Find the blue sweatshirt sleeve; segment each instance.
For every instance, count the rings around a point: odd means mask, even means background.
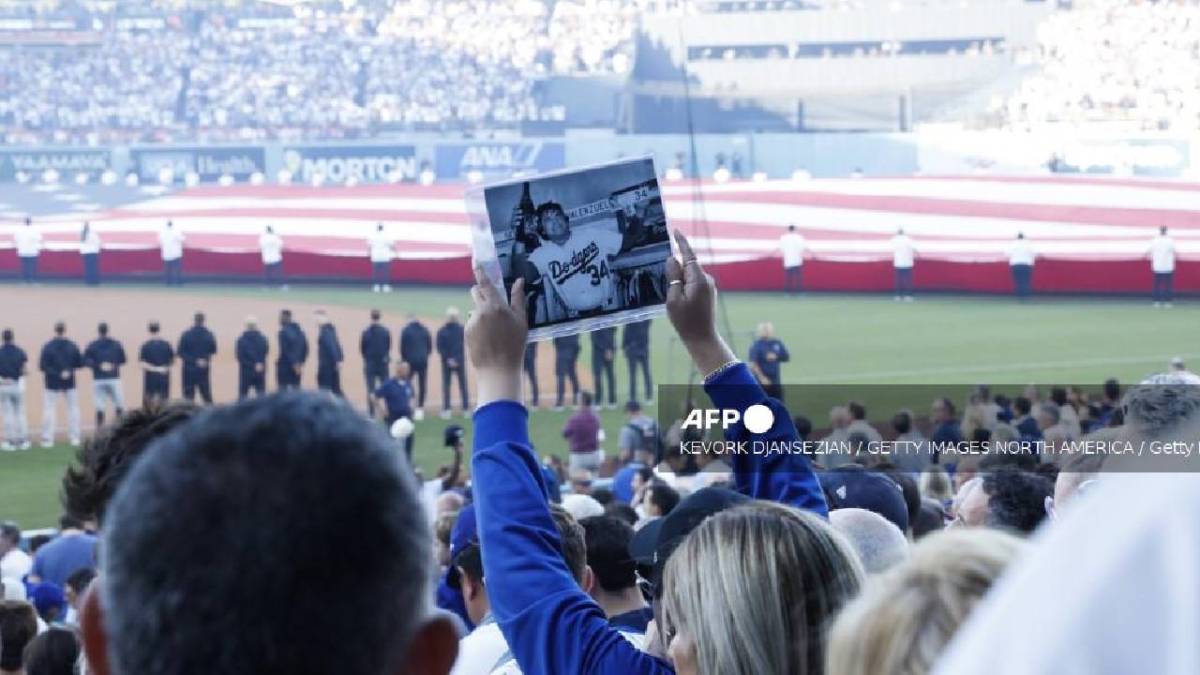
[[[808,457],[798,452],[775,452],[758,455],[752,453],[730,455],[735,485],[738,491],[753,498],[780,502],[827,517],[828,508],[818,480]],[[740,421],[726,430],[726,441],[738,442],[745,441],[751,450],[756,442],[769,443],[768,447],[785,448],[800,440],[789,412],[780,402],[767,396],[744,363],[739,363],[727,369],[705,384],[705,390],[716,407],[722,409],[733,409],[743,412],[752,405],[763,404],[773,412],[774,422],[766,432],[761,434],[750,433]]]
[[[528,416],[523,406],[509,400],[486,405],[475,412],[473,467],[475,501],[484,570],[492,611],[512,652],[525,675],[569,674],[576,675],[666,675],[673,672],[667,663],[639,651],[609,624],[602,610],[585,594],[570,574],[563,559],[557,530],[550,514],[542,474],[528,439]]]

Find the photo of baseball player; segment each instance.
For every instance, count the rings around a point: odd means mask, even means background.
[[[665,261],[670,249],[666,219],[651,159],[641,159],[484,189],[489,218],[505,285],[509,287],[518,277],[526,280],[530,325],[535,328],[569,323],[664,303],[666,287]]]

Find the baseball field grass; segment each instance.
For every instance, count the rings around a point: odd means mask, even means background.
[[[769,320],[793,356],[783,369],[784,383],[799,385],[975,385],[1071,384],[1097,386],[1106,378],[1115,377],[1127,384],[1164,369],[1173,356],[1200,363],[1200,303],[1181,303],[1172,308],[1154,308],[1148,301],[1129,299],[1054,298],[1020,304],[1008,298],[953,296],[920,297],[913,303],[895,302],[890,296],[742,294],[732,293],[722,296],[731,339],[737,352],[744,357],[757,324]],[[213,306],[225,299],[271,299],[283,306],[312,305],[348,308],[380,307],[390,316],[440,316],[447,306],[470,307],[466,288],[403,287],[388,295],[337,287],[297,287],[288,292],[239,286],[193,286],[155,292],[179,294],[182,308]],[[0,452],[0,520],[11,519],[28,528],[53,526],[59,514],[60,480],[72,450],[61,446],[24,452]],[[655,321],[651,331],[654,384],[683,384],[696,378],[665,317]],[[433,411],[416,426],[415,462],[430,474],[449,459],[441,441],[445,425],[466,422],[459,414],[445,422]],[[540,453],[566,455],[560,431],[569,411],[532,411],[531,437]],[[604,410],[605,449],[612,454],[624,416],[620,410]],[[791,410],[808,416],[820,427],[827,418],[826,400]],[[629,395],[625,359],[617,354],[617,390],[622,404]],[[590,389],[590,345],[585,336],[578,369],[586,389]],[[340,326],[344,348],[354,349],[360,326]],[[542,402],[553,402],[553,379],[542,375]],[[873,419],[885,421],[893,411],[882,404],[871,410]],[[362,399],[362,393],[346,392],[355,401]],[[229,346],[234,336],[217,335]],[[431,366],[430,378],[438,377],[435,364]]]

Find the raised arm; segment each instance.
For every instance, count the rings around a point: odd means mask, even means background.
[[[479,271],[472,293],[476,306],[466,327],[470,357],[477,373],[480,408],[476,411],[473,462],[474,491],[484,568],[492,610],[516,660],[526,675],[559,673],[586,674],[658,675],[672,672],[665,663],[638,650],[609,625],[603,612],[581,589],[567,569],[550,511],[540,468],[529,441],[527,412],[520,402],[522,365],[527,327],[523,281],[517,281],[507,303]]]
[[[825,516],[829,511],[810,461],[792,445],[800,439],[787,409],[777,400],[768,398],[746,365],[738,361],[717,331],[715,317],[717,291],[711,276],[704,272],[686,238],[675,232],[682,260],[669,259],[667,265],[669,284],[667,303],[668,316],[700,372],[705,374],[705,390],[716,407],[744,412],[753,405],[765,405],[770,409],[774,422],[764,433],[751,433],[740,421],[725,432],[726,441],[747,442],[749,450],[758,447],[790,450],[759,455],[752,453],[730,455],[736,489],[750,497],[784,503]]]

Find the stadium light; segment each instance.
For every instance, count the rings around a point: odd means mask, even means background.
[[[277,174],[276,181],[282,185],[288,185],[292,184],[293,176],[292,172],[286,169],[281,169]]]

